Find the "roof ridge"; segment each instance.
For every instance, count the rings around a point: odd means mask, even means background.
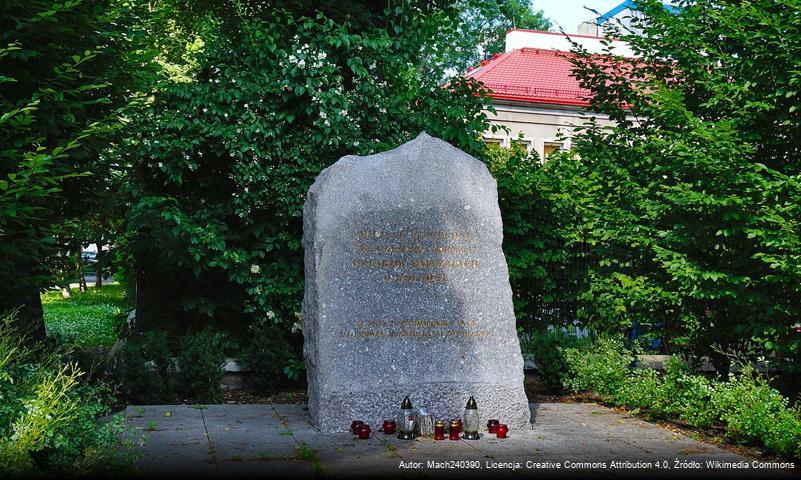
[[[486,64],[484,65],[479,64],[486,68],[482,71],[478,72],[473,78],[479,77],[487,74],[494,69],[499,65],[509,58],[510,54],[516,50],[511,50],[495,56],[489,59],[485,60]]]

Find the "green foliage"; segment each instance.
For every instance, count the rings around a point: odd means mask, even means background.
[[[646,414],[650,417],[682,421],[695,427],[724,426],[728,437],[735,441],[761,445],[772,453],[798,458],[801,453],[801,410],[797,407],[791,408],[787,399],[769,385],[765,378],[755,372],[751,366],[744,366],[739,374],[730,374],[728,381],[712,380],[692,372],[688,365],[676,357],[666,362],[664,376],[649,368],[634,368],[634,357],[621,341],[602,338],[589,352],[568,347],[565,353],[570,371],[564,385],[576,392],[590,391],[600,395],[604,401],[616,406],[623,406]]]
[[[593,391],[606,399],[611,399],[615,393],[624,390],[628,379],[628,371],[634,360],[634,355],[626,349],[622,341],[612,338],[600,337],[590,351],[584,351],[573,348],[566,349],[564,354],[568,365],[570,374],[565,383],[565,387],[573,391]]]
[[[246,367],[250,369],[253,386],[260,391],[269,392],[275,389],[284,375],[294,381],[298,378],[304,367],[302,360],[297,360],[292,348],[286,340],[283,330],[277,325],[268,321],[260,321],[250,327],[250,341],[240,354],[239,359]]]
[[[122,397],[127,403],[138,404],[157,404],[173,398],[176,390],[175,383],[175,364],[167,342],[166,333],[149,331],[141,335],[134,335],[127,339],[124,345],[111,360],[111,369],[114,380],[118,383]]]
[[[529,332],[539,331],[550,325],[571,325],[581,312],[576,311],[577,299],[586,288],[586,269],[582,268],[586,259],[585,228],[575,228],[582,219],[580,210],[589,200],[575,193],[587,188],[587,182],[578,172],[577,161],[552,157],[543,165],[534,153],[528,154],[522,146],[514,145],[510,148],[489,147],[488,152],[488,167],[497,181],[499,201],[504,227],[504,241],[503,245],[514,295],[513,300],[519,325]]]
[[[568,364],[565,355],[566,348],[583,349],[590,345],[590,339],[580,339],[558,329],[553,329],[549,331],[527,334],[530,338],[527,343],[530,347],[527,351],[533,354],[537,365],[537,371],[548,389],[555,392],[560,392],[568,375]]]
[[[32,347],[23,345],[23,339],[12,325],[10,317],[4,317],[0,322],[0,398],[4,400],[0,404],[0,474],[7,476],[45,475],[52,476],[75,476],[130,472],[130,455],[124,450],[120,434],[124,431],[123,418],[115,417],[111,422],[100,422],[99,417],[111,413],[105,402],[109,400],[106,389],[82,381],[83,372],[75,365],[64,361],[64,352],[54,351],[40,344]]]
[[[724,410],[713,404],[712,399],[716,383],[704,376],[693,373],[689,365],[678,357],[673,356],[666,362],[664,375],[662,379],[661,390],[656,402],[651,404],[654,415],[665,418],[681,418],[689,424],[698,427],[706,427],[713,424]]]
[[[567,223],[556,223],[559,233],[569,245],[588,247],[588,267],[575,298],[583,305],[579,316],[600,331],[621,331],[636,321],[639,329],[651,335],[664,336],[671,347],[681,349],[695,360],[709,354],[718,368],[725,371],[729,362],[709,350],[711,345],[748,352],[752,358],[761,357],[791,372],[800,366],[801,336],[795,330],[801,309],[801,119],[797,99],[801,75],[797,67],[801,52],[801,32],[795,20],[801,10],[797,2],[756,1],[752,2],[684,1],[676,14],[669,13],[658,0],[637,2],[646,19],[641,33],[612,32],[641,55],[637,59],[581,54],[574,63],[582,84],[594,93],[591,110],[608,114],[616,125],[592,124],[573,138],[573,151],[545,167],[559,182],[544,197],[558,201],[545,207],[557,212],[568,206]],[[566,193],[574,197],[569,201],[559,196]]]
[[[746,366],[739,375],[730,374],[728,383],[719,383],[711,396],[712,404],[726,426],[727,436],[737,441],[751,443],[760,442],[769,450],[801,458],[801,409],[789,407],[788,399],[769,386],[765,378],[756,373],[751,366]]]
[[[536,10],[531,0],[461,0],[453,3],[453,7],[459,14],[442,20],[430,47],[422,52],[426,62],[440,65],[446,69],[452,69],[458,72],[464,72],[479,65],[480,61],[505,51],[505,35],[511,28],[547,30],[552,26],[542,10]]]
[[[62,342],[72,344],[79,348],[94,347],[100,345],[110,348],[116,342],[121,320],[129,307],[126,300],[124,288],[119,284],[106,285],[99,289],[91,287],[85,292],[74,292],[70,298],[63,298],[60,292],[54,291],[42,294],[42,301],[47,332],[49,336],[57,338]]]
[[[181,393],[196,402],[209,403],[218,403],[222,400],[221,383],[224,374],[225,356],[224,352],[225,342],[225,335],[215,332],[208,327],[195,333],[190,333],[182,338],[180,344],[180,350],[177,360],[179,368],[177,379]]]
[[[113,1],[92,2],[74,1],[58,2],[45,0],[23,1],[4,1],[0,27],[0,144],[0,278],[0,312],[22,306],[18,320],[29,324],[32,336],[44,335],[38,291],[62,281],[65,264],[69,265],[64,249],[75,251],[75,240],[81,238],[78,217],[86,215],[90,205],[96,205],[94,192],[106,177],[101,159],[110,137],[119,124],[119,108],[127,103],[131,92],[129,79],[139,75],[135,72],[124,73],[121,64],[127,44],[118,30],[125,9]]]
[[[383,21],[360,25],[320,12],[307,17],[271,7],[266,11],[232,17],[202,16],[201,25],[221,25],[194,58],[196,68],[192,81],[162,84],[146,114],[137,120],[138,135],[129,150],[136,177],[128,190],[134,203],[128,213],[130,255],[144,274],[140,295],[146,308],[139,312],[145,329],[157,320],[181,334],[190,325],[212,324],[242,333],[256,318],[268,318],[294,334],[299,331],[299,312],[303,288],[302,207],[305,193],[319,172],[345,154],[367,154],[390,149],[426,130],[478,155],[484,151],[479,135],[488,128],[480,87],[457,76],[443,89],[440,74],[419,63],[419,54],[442,20],[443,11],[400,6],[380,14]]]

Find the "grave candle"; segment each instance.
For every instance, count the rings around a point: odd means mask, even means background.
[[[450,440],[459,440],[460,436],[461,426],[461,420],[452,419],[449,425],[449,436]]]
[[[487,430],[489,434],[496,434],[496,430],[499,424],[499,420],[495,419],[489,419],[487,423]]]
[[[499,424],[496,430],[496,435],[498,439],[502,439],[507,438],[508,428],[509,427],[505,424]]]
[[[435,424],[434,432],[434,436],[435,440],[439,441],[440,440],[444,440],[445,436],[445,425],[444,421],[440,420],[437,420]]]
[[[398,439],[410,440],[414,439],[414,431],[415,421],[413,407],[410,399],[407,395],[403,401],[400,409],[399,422],[399,430]]]
[[[480,421],[476,402],[473,396],[471,396],[466,404],[464,416],[464,438],[468,440],[475,440],[479,439],[479,433],[478,433]]]
[[[385,434],[390,435],[395,433],[396,427],[396,423],[394,420],[388,419],[383,422],[383,430]]]

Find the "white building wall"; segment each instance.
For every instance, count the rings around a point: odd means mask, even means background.
[[[495,141],[506,147],[511,146],[513,142],[518,141],[518,137],[522,134],[522,141],[527,142],[527,150],[536,152],[540,159],[544,161],[546,145],[558,145],[562,149],[570,149],[574,127],[583,125],[594,116],[600,125],[611,123],[606,116],[585,111],[580,109],[560,108],[552,106],[538,106],[527,104],[508,102],[494,102],[495,113],[484,111],[492,124],[507,127],[509,132],[485,133],[485,139],[489,141]]]
[[[591,53],[603,53],[606,47],[602,43],[603,38],[594,37],[575,34],[569,34],[570,40],[561,33],[521,30],[512,30],[506,34],[505,52],[517,49],[526,48],[536,48],[548,50],[570,51],[572,47],[571,40],[575,41]],[[614,40],[612,42],[613,53],[625,56],[631,57],[635,56],[633,51],[626,42]]]

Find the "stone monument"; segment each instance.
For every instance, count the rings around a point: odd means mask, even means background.
[[[409,395],[415,407],[424,407],[438,419],[461,418],[468,397],[475,396],[482,421],[494,417],[514,428],[530,428],[530,415],[523,385],[523,362],[516,330],[507,266],[502,250],[502,224],[495,181],[483,163],[443,141],[424,134],[392,151],[363,157],[345,156],[322,172],[308,192],[304,208],[305,290],[303,309],[304,354],[307,368],[311,423],[324,432],[346,431],[354,419],[364,420],[377,429],[384,419],[395,419],[404,396]]]

